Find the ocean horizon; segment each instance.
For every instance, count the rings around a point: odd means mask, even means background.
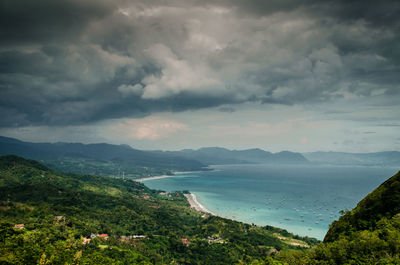
[[[340,211],[354,208],[360,200],[386,180],[396,173],[398,169],[390,167],[348,166],[298,165],[254,165],[244,164],[242,165],[222,165],[212,166],[213,171],[195,172],[187,172],[166,178],[144,180],[144,184],[153,189],[163,190],[168,192],[188,190],[196,195],[199,202],[212,212],[227,218],[252,224],[261,225],[269,225],[285,229],[290,232],[298,235],[312,237],[322,240],[332,222],[340,217]]]

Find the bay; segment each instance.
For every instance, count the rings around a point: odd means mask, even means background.
[[[322,240],[332,222],[340,217],[340,210],[354,208],[359,201],[383,182],[396,173],[398,169],[387,167],[338,166],[294,165],[230,165],[212,166],[212,171],[185,173],[168,178],[149,180],[144,181],[144,184],[153,189],[163,190],[168,192],[188,190],[196,195],[199,202],[213,212],[221,216],[239,221],[261,225],[269,225],[282,228],[299,235],[313,237]]]

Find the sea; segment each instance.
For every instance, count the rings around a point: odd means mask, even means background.
[[[212,212],[224,217],[252,224],[273,226],[285,229],[294,234],[316,238],[322,240],[332,222],[340,217],[340,210],[353,209],[361,199],[397,172],[399,168],[386,167],[358,166],[294,165],[256,165],[242,164],[240,165],[224,165],[212,166],[210,171],[177,174],[173,177],[144,181],[144,184],[153,189],[163,190],[168,192],[188,190],[196,195],[199,202]]]

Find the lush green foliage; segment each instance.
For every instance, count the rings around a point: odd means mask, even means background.
[[[324,240],[326,242],[331,242],[338,238],[341,235],[350,235],[353,231],[366,230],[373,230],[376,228],[377,224],[383,217],[390,218],[399,213],[400,213],[400,172],[395,175],[386,181],[361,201],[354,210],[346,212],[338,221],[334,221]]]
[[[374,191],[364,198],[353,211],[348,211],[337,221],[332,224],[326,236],[324,241],[308,251],[282,251],[274,257],[254,264],[394,264],[400,264],[400,173],[397,173]]]
[[[291,237],[287,232],[271,227],[258,227],[217,217],[203,215],[190,209],[186,200],[182,193],[174,193],[169,196],[150,189],[140,183],[129,180],[59,173],[31,160],[27,160],[14,156],[0,157],[0,263],[11,264],[146,264],[169,264],[173,263],[186,264],[230,264],[251,262],[256,259],[262,260],[275,250],[293,249],[297,248],[278,239],[276,235]],[[106,240],[97,237],[88,244],[83,244],[84,239],[93,234],[107,233],[110,237]],[[144,235],[146,238],[127,239],[122,236]],[[15,229],[14,224],[24,224],[24,229]],[[299,238],[312,245],[316,240]],[[182,238],[187,238],[191,245],[182,244]],[[215,239],[207,240],[208,236]]]
[[[159,191],[151,190],[142,184],[131,180],[59,173],[48,168],[37,162],[13,156],[0,157],[0,264],[11,264],[210,264],[234,264],[239,263],[254,264],[400,264],[400,173],[396,174],[361,201],[354,210],[345,212],[341,218],[332,224],[324,242],[317,244],[315,239],[297,237],[274,227],[258,227],[218,217],[205,215],[190,209],[183,193],[179,192],[167,195]],[[83,244],[84,239],[93,234],[110,234],[107,240],[97,237],[88,244]],[[313,246],[310,250],[299,249],[289,244],[300,242]],[[129,239],[125,236],[142,235],[146,238]],[[18,229],[15,224],[24,224],[24,229]],[[184,237],[189,241],[189,245],[183,244]]]

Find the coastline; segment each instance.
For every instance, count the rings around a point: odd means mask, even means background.
[[[154,176],[142,178],[136,179],[132,179],[137,182],[141,182],[149,180],[161,179],[164,178],[175,177],[175,175],[162,175],[158,176]]]
[[[175,177],[177,175],[188,174],[193,173],[202,172],[204,171],[182,171],[180,172],[176,171],[178,172],[173,172],[172,171],[173,175],[165,175],[153,176],[142,178],[137,179],[133,179],[134,181],[141,182],[149,180],[162,179],[162,178]]]
[[[187,199],[189,203],[191,208],[197,211],[205,213],[212,215],[217,216],[217,215],[206,208],[205,206],[198,202],[196,195],[192,193],[188,193],[190,194],[184,194],[184,195]]]
[[[193,193],[187,193],[189,194],[184,194],[189,203],[191,208],[197,211],[215,216],[219,216],[208,209],[198,201],[196,195]],[[176,175],[193,173],[200,172],[202,171],[187,171],[185,172],[173,172],[174,175],[163,175],[146,177],[144,178],[134,179],[134,181],[138,182],[142,182],[150,180],[162,179],[165,178],[176,177]]]

